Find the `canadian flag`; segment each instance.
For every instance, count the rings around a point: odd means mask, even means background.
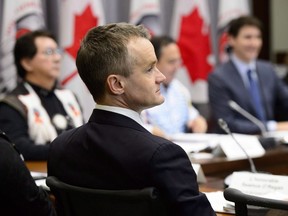
[[[84,119],[87,121],[92,111],[95,106],[95,103],[87,88],[81,79],[78,73],[75,62],[77,54],[80,44],[81,40],[89,29],[95,26],[102,25],[105,23],[103,6],[101,0],[60,0],[60,14],[62,15],[60,21],[60,31],[59,42],[64,51],[62,60],[60,81],[62,86],[71,90],[76,94],[82,108],[83,112]]]
[[[249,4],[248,0],[220,0],[219,3],[218,22],[217,26],[218,32],[219,42],[218,46],[219,54],[219,61],[222,63],[228,60],[228,57],[226,49],[227,49],[227,34],[226,32],[228,23],[233,19],[243,15],[247,15],[250,14]]]
[[[176,40],[180,48],[183,62],[183,66],[176,75],[182,83],[190,90],[193,102],[200,103],[208,103],[208,94],[207,77],[212,68],[212,60],[210,36],[210,21],[208,4],[207,0],[177,0],[175,3],[173,18],[172,30],[171,34]]]
[[[16,85],[17,78],[15,65],[14,64],[13,50],[15,43],[16,38],[29,31],[30,31],[42,28],[45,26],[41,0],[5,0],[3,4],[4,5],[3,12],[2,33],[0,37],[1,38],[0,45],[0,94],[8,91],[13,89]]]
[[[142,24],[150,31],[151,35],[160,35],[162,32],[160,22],[160,4],[159,0],[140,0],[142,1],[136,0],[131,0],[130,3],[130,9],[129,22],[136,25]]]

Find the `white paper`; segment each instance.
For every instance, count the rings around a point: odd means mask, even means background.
[[[215,140],[215,136],[216,138],[220,135],[216,134],[213,134],[199,133],[180,133],[172,135],[171,139],[174,141],[178,141],[195,142],[202,142],[211,143]]]
[[[32,171],[30,172],[34,180],[35,179],[42,179],[47,177],[47,173],[42,172],[38,172]]]
[[[267,133],[266,131],[265,137],[269,138],[273,138],[278,141],[282,141],[282,143],[288,145],[288,131],[268,131]]]
[[[219,143],[217,138],[220,136],[217,134],[212,134],[192,133],[180,133],[172,136],[171,139],[172,141],[184,149],[184,151],[188,154],[192,153],[196,153],[208,148],[215,148],[218,144]]]
[[[41,187],[48,191],[50,191],[50,189],[46,184],[46,179],[38,179],[40,180],[35,180],[36,185],[39,187]]]
[[[205,192],[206,195],[214,211],[220,213],[230,213],[235,214],[234,205],[234,203],[229,201],[228,201],[224,198],[223,191],[217,191],[215,192]]]

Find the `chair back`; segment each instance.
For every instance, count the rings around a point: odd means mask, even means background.
[[[280,210],[285,210],[285,215],[288,215],[288,201],[277,200],[275,199],[270,199],[262,197],[250,195],[243,193],[239,190],[234,188],[226,188],[224,191],[224,196],[226,200],[231,201],[235,203],[235,212],[236,216],[245,216],[250,215],[250,211],[255,213],[253,214],[261,215],[260,212],[264,215],[268,214],[267,212],[272,211],[272,209],[275,213],[273,214],[276,215],[276,210]],[[274,215],[270,212],[269,215]],[[279,216],[280,215],[279,211],[278,212]],[[281,215],[283,214],[282,212]]]
[[[63,216],[110,216],[145,216],[164,216],[168,215],[164,201],[160,198],[156,188],[146,188],[139,190],[107,190],[86,188],[70,185],[60,181],[56,177],[50,176],[46,178],[46,183],[55,197],[56,207],[58,215]]]

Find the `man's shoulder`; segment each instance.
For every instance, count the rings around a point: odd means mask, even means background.
[[[235,69],[232,62],[230,61],[223,63],[219,65],[212,71],[211,72],[208,77],[208,83],[215,82],[216,80],[219,81],[221,80],[224,81],[230,76],[231,72],[231,70],[235,70]]]
[[[50,144],[51,145],[56,142],[62,142],[64,140],[71,139],[73,137],[81,139],[83,139],[82,134],[83,132],[84,134],[86,130],[85,127],[87,124],[87,123],[81,126],[64,131],[53,140]]]
[[[145,147],[149,148],[153,151],[159,151],[167,149],[165,148],[174,149],[182,149],[180,146],[165,138],[153,135],[149,133],[144,135],[143,136],[140,140],[142,141],[140,141]]]
[[[230,71],[232,67],[233,69],[234,65],[233,63],[230,59],[229,61],[223,63],[217,66],[211,74],[224,74],[228,72],[229,72],[229,69]]]
[[[274,71],[274,68],[272,63],[268,61],[264,60],[257,60],[256,63],[256,67],[260,69],[258,70],[262,70],[265,69],[269,71]]]

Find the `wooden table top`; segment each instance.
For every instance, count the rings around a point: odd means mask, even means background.
[[[250,165],[247,159],[234,160],[230,160],[224,157],[220,158],[206,159],[197,160],[191,159],[192,163],[196,163],[200,164],[205,175],[207,178],[207,176],[224,178],[235,171],[250,171]],[[265,155],[261,157],[253,158],[254,163],[257,171],[262,172],[267,172],[272,174],[283,175],[288,175],[288,148],[285,146],[281,146],[277,148],[267,151],[266,151]]]

